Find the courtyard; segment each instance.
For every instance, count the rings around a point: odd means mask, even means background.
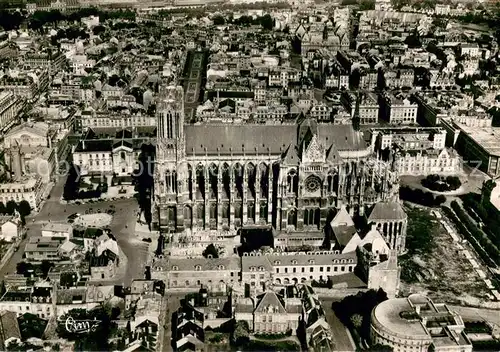
[[[480,301],[488,299],[488,289],[484,282],[477,274],[469,261],[437,218],[431,214],[429,209],[415,206],[406,206],[408,217],[407,247],[408,252],[399,258],[402,269],[401,275],[400,294],[405,296],[411,293],[425,293],[434,300],[457,304],[476,304]]]
[[[75,226],[88,227],[92,227],[103,228],[109,226],[111,223],[113,218],[112,215],[105,213],[99,212],[97,213],[80,215],[75,219],[74,224]]]

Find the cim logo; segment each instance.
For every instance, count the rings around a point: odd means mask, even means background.
[[[70,333],[74,333],[78,334],[87,333],[95,331],[101,322],[97,320],[76,320],[72,317],[68,317],[65,322],[65,326],[66,330]]]

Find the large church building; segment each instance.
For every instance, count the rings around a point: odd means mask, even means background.
[[[398,177],[389,164],[373,157],[371,149],[365,141],[361,132],[355,131],[351,125],[322,124],[307,116],[302,116],[294,123],[274,125],[254,124],[186,124],[184,120],[184,94],[181,86],[163,88],[157,110],[157,144],[154,193],[155,221],[160,228],[173,232],[182,231],[186,229],[225,230],[259,226],[272,227],[279,232],[320,232],[339,208],[344,206],[351,215],[369,213],[376,203],[398,200]]]

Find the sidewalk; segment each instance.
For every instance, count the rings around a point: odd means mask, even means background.
[[[15,248],[20,244],[22,240],[20,239],[16,239],[16,241],[12,242],[9,247],[5,254],[2,258],[0,262],[0,272],[6,264],[10,260],[12,256],[15,252]]]
[[[147,265],[151,264],[154,258],[157,247],[159,235],[159,231],[149,231],[148,225],[142,222],[136,222],[135,227],[135,234],[137,239],[141,241],[146,238],[152,239],[148,247],[148,254]]]

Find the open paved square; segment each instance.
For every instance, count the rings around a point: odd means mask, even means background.
[[[137,219],[138,204],[135,198],[111,200],[107,200],[97,203],[75,204],[63,204],[60,202],[66,178],[61,178],[54,187],[51,192],[50,198],[46,200],[40,212],[32,216],[27,217],[27,236],[20,244],[19,249],[4,266],[0,271],[0,279],[7,275],[15,272],[17,263],[22,261],[25,245],[30,237],[41,236],[41,227],[48,222],[67,223],[68,216],[75,213],[84,214],[90,209],[107,209],[113,204],[115,208],[115,213],[109,226],[112,233],[115,237],[119,246],[127,258],[128,262],[125,275],[108,284],[112,284],[129,285],[133,278],[144,278],[144,271],[148,255],[149,243],[138,241],[135,235],[135,223]]]

